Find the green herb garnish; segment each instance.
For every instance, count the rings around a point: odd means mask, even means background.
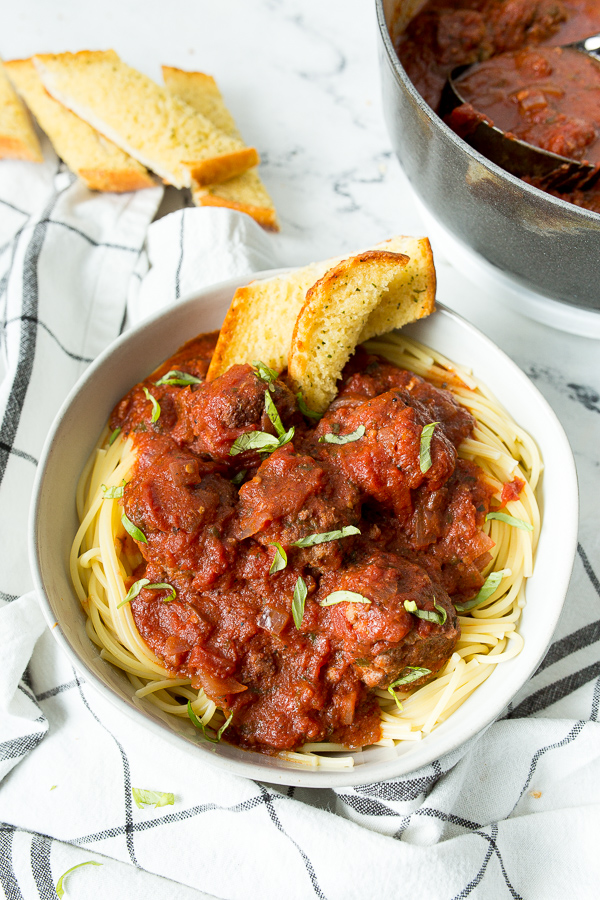
[[[137,597],[142,589],[153,590],[167,590],[171,592],[171,597],[165,600],[164,602],[170,602],[176,598],[176,592],[174,587],[167,583],[155,583],[151,584],[147,578],[142,578],[133,584],[122,602],[118,604],[118,609],[119,608]]]
[[[273,542],[268,545],[270,546],[274,546],[276,549],[273,561],[268,574],[273,574],[284,569],[287,565],[287,555],[281,544],[278,542]]]
[[[534,530],[531,524],[521,519],[512,516],[506,513],[498,512],[489,512],[486,516],[486,521],[496,519],[512,526],[520,528],[530,532]]]
[[[294,436],[295,430],[294,425],[286,432],[277,409],[269,391],[265,391],[265,410],[277,433],[277,437],[261,431],[254,431],[243,434],[235,440],[228,455],[236,455],[247,450],[257,450],[262,453],[268,454],[290,442]]]
[[[142,389],[147,399],[151,402],[152,408],[151,422],[156,424],[161,414],[161,409],[160,405],[156,399],[149,391],[145,386],[142,386]]]
[[[234,476],[230,480],[233,485],[239,486],[242,482],[248,470],[246,469],[242,469]]]
[[[273,383],[278,378],[278,374],[276,371],[269,367],[261,361],[257,360],[252,362],[252,366],[257,370],[257,374],[260,379],[269,384]]]
[[[504,577],[511,574],[511,569],[504,569],[492,573],[488,576],[476,597],[462,604],[456,604],[455,609],[459,612],[465,612],[478,606],[487,600],[495,591]]]
[[[325,607],[343,602],[358,603],[368,604],[372,603],[370,599],[356,592],[344,590],[340,590],[330,594],[324,599],[318,602],[321,607]]]
[[[230,724],[233,718],[233,713],[231,713],[227,719],[218,731],[217,734],[217,742],[220,741],[223,734]]]
[[[103,493],[103,499],[117,499],[123,497],[125,482],[119,486],[112,486],[108,487],[104,484],[100,485]]]
[[[320,420],[324,414],[311,409],[307,406],[303,396],[302,390],[296,394],[298,405],[300,410],[303,415],[312,419]]]
[[[117,438],[121,432],[122,428],[123,427],[119,426],[114,429],[111,434],[109,440],[109,446],[113,446],[112,445]]]
[[[311,534],[292,543],[291,546],[300,548],[304,548],[332,541],[356,534],[361,534],[360,529],[354,526],[346,526],[341,529],[329,532]]]
[[[302,577],[298,577],[294,590],[292,604],[292,614],[296,628],[299,630],[301,626],[304,614],[305,603],[307,596],[307,586]]]
[[[128,518],[126,514],[123,514],[121,518],[122,523],[125,529],[130,535],[134,539],[142,543],[147,543],[147,539],[143,532]]]
[[[176,599],[176,590],[171,584],[167,583],[154,583],[146,585],[146,590],[166,590],[170,592],[171,596],[168,598],[164,598],[163,602],[170,602]]]
[[[439,625],[444,625],[446,621],[447,617],[446,611],[442,606],[438,605],[434,598],[434,611],[419,609],[414,601],[405,601],[404,606],[405,610],[419,618],[424,620],[433,622]]]
[[[431,442],[434,429],[440,422],[433,422],[423,427],[420,440],[420,449],[419,464],[421,472],[424,474],[432,467],[431,453]]]
[[[70,868],[60,876],[55,889],[58,897],[62,899],[65,895],[64,881],[70,873],[81,867],[90,865],[101,866],[104,864],[91,860],[76,865]]]
[[[325,434],[319,438],[319,442],[323,442],[341,445],[356,441],[357,440],[364,436],[366,430],[364,425],[359,425],[355,431],[345,435],[339,435],[332,432]]]
[[[118,604],[118,608],[119,608],[134,599],[141,591],[144,587],[150,583],[149,579],[143,578],[135,582],[130,588],[126,596],[122,602]]]
[[[220,742],[222,735],[232,721],[233,713],[231,714],[215,735],[211,734],[212,729],[209,730],[196,715],[193,709],[190,701],[188,701],[187,706],[188,715],[195,727],[202,731],[205,738],[212,743],[216,743]]]
[[[431,674],[431,670],[427,668],[409,666],[404,668],[402,671],[407,673],[406,675],[402,675],[386,688],[394,699],[399,709],[402,710],[402,706],[395,693],[394,689],[403,685],[409,684]]]
[[[133,798],[138,808],[142,809],[148,806],[152,806],[157,808],[169,805],[174,805],[174,794],[167,792],[160,792],[132,787],[132,792]]]
[[[201,383],[201,379],[188,373],[178,370],[171,370],[155,383],[155,386],[166,385],[173,385],[186,386]]]
[[[277,434],[280,439],[285,435],[285,429],[275,404],[268,390],[265,394],[265,410],[271,422],[276,430]]]
[[[266,452],[271,453],[280,446],[279,439],[274,436],[262,431],[251,431],[240,435],[235,441],[230,450],[229,454],[234,456],[249,450],[257,450],[260,452]]]

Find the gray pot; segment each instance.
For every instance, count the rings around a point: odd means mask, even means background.
[[[513,283],[537,294],[584,310],[600,310],[600,215],[551,196],[523,182],[487,160],[445,125],[416,91],[396,55],[389,30],[400,22],[401,27],[424,5],[422,0],[375,0],[379,29],[379,53],[384,114],[392,143],[402,166],[418,198],[442,229],[499,271]]]

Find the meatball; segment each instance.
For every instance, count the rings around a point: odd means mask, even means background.
[[[417,564],[393,555],[376,551],[332,576],[327,575],[321,579],[317,598],[322,601],[332,592],[347,591],[362,595],[371,602],[343,602],[322,608],[321,624],[334,646],[340,647],[353,661],[360,678],[369,687],[388,687],[406,666],[420,666],[435,673],[450,657],[460,633],[453,605],[443,588],[434,585],[426,571]],[[410,611],[413,603],[418,611],[437,614],[440,623],[424,619]]]

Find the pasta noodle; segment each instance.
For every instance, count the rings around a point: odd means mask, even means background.
[[[457,401],[471,411],[478,421],[472,437],[462,443],[458,455],[479,464],[499,503],[503,485],[517,477],[526,482],[517,499],[509,500],[501,511],[529,526],[530,530],[494,518],[484,527],[495,543],[484,574],[503,572],[497,587],[486,600],[459,615],[461,635],[451,658],[430,682],[415,690],[396,691],[396,700],[389,691],[375,690],[381,714],[381,746],[396,746],[404,742],[421,740],[451,715],[496,668],[517,655],[524,643],[517,629],[525,600],[525,580],[531,575],[540,526],[540,516],[535,494],[543,465],[535,442],[516,424],[488,390],[467,371],[431,349],[404,335],[393,333],[366,343],[366,349],[452,392]],[[201,723],[217,730],[225,723],[224,714],[203,691],[192,688],[189,679],[172,677],[139,635],[127,597],[126,583],[142,558],[127,548],[118,497],[106,498],[107,489],[118,489],[126,481],[136,458],[132,439],[119,437],[111,443],[106,428],[94,455],[85,468],[77,488],[77,510],[81,522],[71,549],[70,568],[74,587],[87,616],[87,632],[102,657],[126,673],[137,696],[151,702],[163,712],[188,719],[188,702]],[[300,752],[279,752],[279,758],[311,767],[344,768],[353,766],[360,751],[350,752],[339,744],[306,744]]]

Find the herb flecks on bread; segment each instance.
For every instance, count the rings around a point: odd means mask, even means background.
[[[314,326],[325,312],[331,330],[329,340],[352,345],[349,355],[357,344],[430,314],[434,309],[436,278],[430,244],[427,238],[398,236],[367,249],[385,254],[390,266],[381,268],[381,278],[368,280],[369,272],[366,263],[361,263],[360,272],[363,278],[366,304],[358,306],[336,288],[337,280],[323,281],[323,287],[327,284],[331,301],[308,304],[310,289],[342,263],[349,270],[353,261],[365,255],[366,250],[347,258],[340,257],[319,262],[272,278],[253,282],[237,290],[225,318],[207,376],[211,381],[236,363],[250,363],[258,359],[279,372],[290,366],[290,373],[307,396],[329,391],[341,373],[339,354],[319,356],[318,331]],[[309,359],[314,352],[325,366],[316,387],[308,383],[313,376]],[[358,275],[353,288],[362,287]],[[362,290],[352,292],[362,301]],[[354,319],[350,320],[351,309],[355,311]],[[344,337],[348,328],[352,338]],[[365,309],[366,315],[358,314]]]
[[[395,294],[395,285],[401,283],[409,256],[381,250],[371,250],[343,261],[331,269],[308,290],[305,302],[296,321],[291,341],[288,365],[289,374],[296,388],[302,390],[307,406],[319,412],[324,411],[335,397],[337,380],[356,346],[370,316],[385,297]]]
[[[206,186],[192,185],[192,198],[195,206],[219,206],[235,209],[246,213],[255,219],[263,227],[270,230],[280,230],[273,202],[255,169],[251,169],[222,183]],[[222,131],[234,139],[242,140],[234,120],[225,103],[214,78],[204,73],[187,71],[163,65],[162,70],[166,87],[171,93],[190,105]]]
[[[50,96],[43,86],[32,59],[11,60],[5,64],[7,72],[17,91],[23,99],[50,140],[57,153],[71,170],[81,178],[90,189],[101,191],[126,192],[155,186],[156,182],[147,169]]]
[[[27,111],[24,107],[7,76],[2,63],[0,61],[0,158],[7,158],[25,160],[35,162],[43,162],[43,157],[40,145]]]
[[[200,184],[210,184],[228,179],[256,165],[259,161],[257,152],[214,127],[210,121],[146,76],[123,62],[113,50],[35,55],[33,59],[44,86],[52,96],[135,159],[159,175],[166,182],[180,188],[191,187],[194,179]]]

